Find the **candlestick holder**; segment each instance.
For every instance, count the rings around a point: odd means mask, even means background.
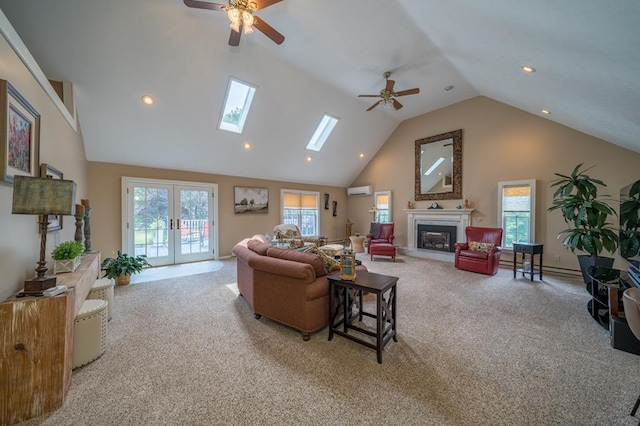
[[[74,240],[78,242],[83,243],[83,222],[84,214],[74,214],[76,222],[75,224],[76,228],[74,238]]]
[[[90,215],[91,207],[85,206],[84,223],[84,242],[85,248],[84,253],[93,253],[91,246],[91,232]]]

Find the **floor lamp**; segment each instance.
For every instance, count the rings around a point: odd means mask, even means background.
[[[41,236],[39,261],[36,270],[36,277],[24,282],[24,293],[38,293],[55,286],[56,282],[56,276],[48,276],[45,257],[48,220],[48,215],[73,215],[75,207],[75,196],[76,186],[75,182],[67,180],[20,176],[14,176],[13,191],[12,214],[39,215],[39,228]]]

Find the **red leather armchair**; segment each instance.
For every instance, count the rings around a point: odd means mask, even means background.
[[[394,222],[388,223],[380,223],[379,234],[377,238],[371,233],[367,234],[367,252],[371,253],[370,249],[372,244],[389,244],[393,245],[394,235]]]
[[[465,229],[466,238],[467,242],[455,244],[455,267],[459,269],[491,275],[496,274],[499,266],[500,255],[502,250],[501,244],[503,232],[503,228],[492,228],[472,227],[470,226]]]

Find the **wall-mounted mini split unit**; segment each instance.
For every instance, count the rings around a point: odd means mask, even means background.
[[[358,187],[352,187],[347,189],[347,192],[349,196],[356,195],[371,195],[372,191],[372,187],[370,186],[362,186]]]

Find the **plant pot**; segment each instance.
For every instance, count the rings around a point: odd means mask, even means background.
[[[130,282],[130,274],[119,274],[115,279],[116,286],[117,285],[119,286],[124,285],[128,285]]]
[[[579,255],[577,256],[583,278],[586,285],[591,281],[587,273],[587,268],[594,265],[607,267],[611,268],[614,262],[614,258],[608,257],[593,257],[589,255]]]
[[[68,260],[54,260],[54,274],[74,272],[76,268],[80,265],[80,256],[76,257],[76,258]]]

